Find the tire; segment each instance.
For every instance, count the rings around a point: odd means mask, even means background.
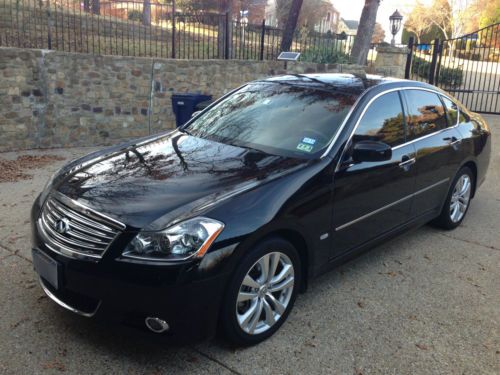
[[[238,346],[247,346],[254,345],[266,339],[275,333],[286,320],[292,308],[300,288],[301,276],[301,269],[300,258],[296,249],[291,243],[279,237],[270,237],[252,248],[239,264],[230,282],[223,301],[221,313],[221,328],[226,339]],[[270,271],[276,263],[275,273],[268,272],[268,279],[264,278],[265,274],[262,267],[266,262]],[[281,287],[284,289],[275,291]]]
[[[472,194],[474,187],[474,175],[469,167],[463,167],[457,173],[451,185],[441,212],[439,216],[430,223],[442,229],[449,230],[454,229],[460,225],[465,217],[471,202]],[[467,181],[468,187],[459,186],[463,181]],[[459,211],[455,211],[453,207],[457,207]]]

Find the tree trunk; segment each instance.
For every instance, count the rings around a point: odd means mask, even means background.
[[[226,37],[229,41],[227,54],[231,59],[232,35],[232,0],[221,0],[219,3],[219,11],[218,34],[218,58],[224,59],[226,54]],[[227,14],[228,20],[226,25],[226,19],[225,14]]]
[[[152,25],[151,24],[151,4],[150,0],[144,0],[143,3],[143,14],[142,21],[143,25],[148,26]]]
[[[286,25],[284,30],[280,48],[282,52],[283,51],[289,51],[293,42],[293,38],[297,24],[297,22],[300,12],[302,6],[303,0],[292,0],[288,17],[286,21]]]
[[[100,14],[100,0],[92,0],[92,8],[91,6],[92,12],[93,14],[98,15]]]
[[[376,20],[377,13],[380,1],[378,0],[365,0],[365,4],[361,16],[357,33],[353,45],[351,53],[351,62],[356,64],[363,65],[366,63],[367,56],[370,48],[370,44]]]

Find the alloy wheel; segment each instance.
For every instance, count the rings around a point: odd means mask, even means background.
[[[451,198],[450,203],[450,218],[452,222],[456,223],[460,221],[464,216],[468,206],[470,200],[471,190],[472,185],[470,176],[464,173],[457,181],[454,188]]]
[[[294,269],[293,264],[289,257],[283,253],[279,252],[272,252],[263,256],[252,266],[243,279],[238,294],[236,304],[236,315],[237,321],[241,329],[248,334],[255,335],[265,332],[271,328],[284,314],[293,294],[294,284]]]

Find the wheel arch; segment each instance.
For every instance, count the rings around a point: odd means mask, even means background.
[[[296,230],[290,229],[280,229],[269,233],[264,237],[267,238],[274,236],[278,236],[283,238],[292,244],[296,249],[299,254],[300,259],[301,263],[301,272],[302,278],[301,280],[300,291],[303,292],[307,289],[309,276],[310,256],[310,252],[306,240],[302,234]]]
[[[463,168],[463,167],[467,167],[472,170],[473,176],[473,185],[471,198],[474,198],[476,190],[477,184],[477,176],[478,174],[476,162],[472,160],[469,160],[462,164],[459,170]]]
[[[313,246],[311,241],[301,228],[288,222],[288,225],[275,223],[262,228],[244,240],[238,247],[239,256],[235,258],[240,259],[246,252],[250,250],[259,243],[271,237],[279,237],[291,243],[296,249],[300,258],[301,264],[301,279],[300,292],[306,291],[311,275],[312,277],[313,254],[312,250]]]

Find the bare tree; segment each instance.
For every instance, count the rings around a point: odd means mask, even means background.
[[[429,12],[429,20],[441,30],[445,38],[445,39],[456,38],[463,34],[467,24],[472,17],[471,12],[473,12],[473,7],[470,6],[470,0],[434,0],[434,1]]]
[[[385,32],[381,24],[377,22],[375,24],[374,31],[372,36],[371,43],[381,43],[384,41],[385,37]]]
[[[351,61],[356,64],[363,65],[365,64],[370,46],[371,39],[374,31],[377,13],[380,2],[380,0],[365,0],[365,4],[363,8],[356,37],[354,41],[351,53]]]
[[[418,44],[419,42],[420,44],[422,36],[431,28],[432,21],[431,20],[432,15],[428,8],[424,7],[420,1],[417,1],[415,6],[409,15],[404,25],[405,29],[415,35]]]
[[[286,22],[285,28],[283,32],[283,35],[281,43],[281,51],[289,51],[292,44],[293,38],[297,24],[297,22],[300,12],[302,6],[303,0],[292,0],[292,1]]]
[[[449,39],[451,30],[452,22],[452,14],[450,4],[447,0],[434,0],[432,7],[427,11],[433,15],[428,18],[428,22],[437,26],[442,32],[445,38],[445,39]]]

